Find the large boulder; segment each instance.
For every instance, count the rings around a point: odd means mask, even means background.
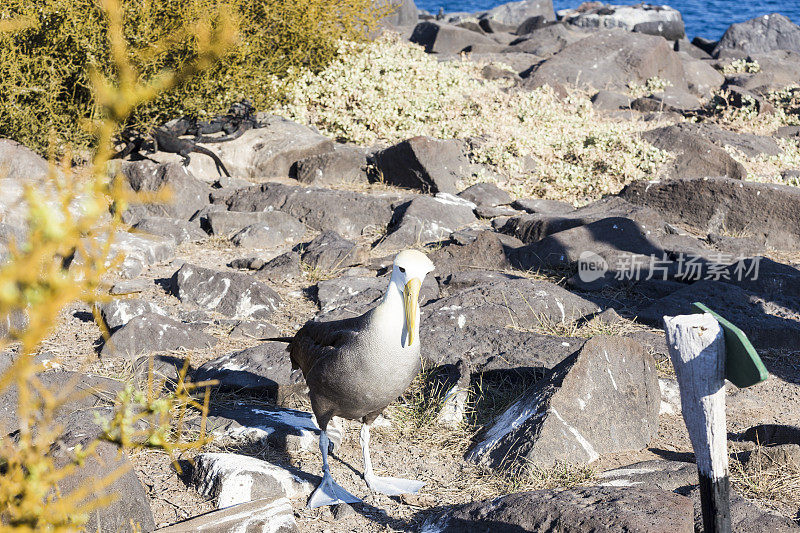
[[[447,55],[458,54],[466,49],[483,46],[492,49],[497,48],[497,42],[477,32],[456,26],[433,21],[424,21],[417,24],[410,38],[411,42],[424,47],[426,52]]]
[[[383,230],[392,218],[391,202],[397,198],[373,194],[369,195],[350,191],[290,186],[277,183],[267,183],[242,189],[214,200],[226,204],[230,211],[261,211],[280,210],[295,217],[313,229],[321,231],[330,230],[335,231],[346,238],[356,238],[365,233],[373,233],[377,230]]]
[[[700,130],[689,124],[679,124],[659,128],[642,133],[642,137],[657,148],[676,153],[676,158],[667,171],[670,177],[679,178],[700,178],[725,176],[742,180],[746,175],[746,171],[742,164],[733,159],[723,148],[704,136]]]
[[[190,326],[157,313],[144,313],[128,321],[125,325],[118,328],[108,339],[103,346],[101,353],[102,357],[118,357],[134,361],[142,355],[183,350],[202,349],[213,346],[217,343],[217,339]]]
[[[245,273],[212,270],[187,263],[173,274],[171,289],[182,302],[188,302],[209,310],[215,311],[227,316],[237,318],[252,318],[259,319],[268,318],[281,303],[281,297],[273,290]]]
[[[561,533],[625,532],[632,533],[694,533],[692,502],[689,498],[673,493],[652,488],[638,487],[581,487],[565,490],[555,489],[516,493],[489,500],[473,502],[455,507],[428,519],[421,530],[448,533],[472,532],[479,533],[512,533],[557,531]]]
[[[125,216],[127,222],[134,223],[145,216],[161,216],[188,220],[198,211],[209,204],[209,195],[211,191],[207,184],[197,178],[188,168],[177,162],[161,164],[149,160],[123,162],[120,168],[120,173],[134,191],[144,193],[162,193],[167,190],[168,198],[166,202],[145,202],[131,206]]]
[[[310,268],[328,273],[335,272],[360,263],[365,257],[364,250],[353,242],[345,239],[333,231],[324,231],[304,247],[301,257],[302,261]]]
[[[623,30],[602,30],[566,47],[549,59],[535,67],[528,81],[533,86],[548,84],[566,84],[603,89],[627,91],[628,83],[633,82],[644,84],[649,78],[657,77],[668,81],[678,88],[686,87],[683,66],[680,58],[667,41],[657,36],[627,32]]]
[[[774,13],[768,15],[764,15],[744,22],[732,24],[727,30],[714,49],[712,54],[716,57],[724,56],[736,52],[743,55],[767,53],[777,50],[788,50],[800,53],[800,28],[784,15]]]
[[[603,29],[621,28],[630,31],[661,36],[670,41],[674,41],[685,37],[685,28],[680,12],[668,6],[641,4],[633,6],[613,5],[604,5],[596,2],[593,7],[584,8],[585,4],[577,9],[565,9],[558,12],[559,18],[569,24],[580,28]]]
[[[332,151],[310,156],[296,162],[291,175],[301,183],[321,185],[348,183],[368,183],[367,169],[367,150],[355,145],[337,144]]]
[[[401,26],[409,26],[417,24],[419,14],[414,0],[377,0],[373,2],[377,7],[389,6],[392,12],[381,20],[396,27]]]
[[[416,244],[444,240],[453,232],[478,221],[473,212],[474,204],[451,195],[437,195],[437,197],[420,196],[397,207],[387,236],[381,241],[380,246],[386,249],[400,249]]]
[[[463,143],[457,140],[441,140],[422,136],[418,136],[401,142],[375,154],[374,159],[383,181],[395,186],[420,190],[424,192],[433,193],[441,192],[453,194],[457,193],[457,181],[469,175],[470,163],[466,156]]]
[[[236,139],[227,142],[202,144],[202,146],[218,155],[232,175],[251,181],[261,181],[271,178],[288,177],[293,164],[297,161],[316,154],[332,151],[334,147],[333,141],[308,127],[277,116],[259,114],[259,127],[251,129]],[[204,181],[213,182],[220,178],[213,160],[206,156],[192,154],[189,170]],[[154,157],[168,161],[178,160],[179,156],[172,154],[157,153]]]
[[[476,285],[426,305],[422,307],[423,318],[420,327],[420,336],[424,351],[423,356],[437,363],[454,362],[454,358],[467,358],[473,367],[488,364],[487,358],[514,361],[509,367],[550,368],[577,349],[582,340],[577,345],[568,339],[552,338],[546,342],[530,332],[541,328],[572,324],[579,318],[599,311],[597,305],[549,282],[523,278],[502,279]],[[509,352],[522,355],[518,358],[511,356]]]
[[[559,52],[569,45],[578,41],[586,37],[586,34],[569,29],[564,24],[551,24],[546,26],[530,31],[511,43],[509,47],[504,50],[507,52],[523,52],[535,55],[542,58],[550,57]]]
[[[645,448],[658,431],[660,394],[654,358],[637,342],[629,338],[598,336],[587,341],[583,348],[554,367],[550,374],[533,386],[491,426],[478,444],[468,454],[469,460],[495,468],[536,465],[548,468],[559,462],[592,462],[603,454]]]
[[[763,104],[758,100],[759,96],[765,96],[772,91],[777,91],[795,85],[797,80],[800,76],[800,52],[784,50],[777,50],[764,54],[753,54],[748,56],[749,60],[759,63],[760,70],[755,73],[744,73],[728,76],[726,80],[726,87],[734,86],[756,94],[756,102],[760,109]]]
[[[511,269],[511,265],[507,258],[507,252],[498,234],[488,231],[483,231],[478,234],[476,239],[470,243],[461,245],[453,244],[441,248],[428,255],[436,267],[434,274],[440,279],[449,276],[458,271],[471,271],[476,269],[503,270]]]
[[[555,20],[555,15],[552,0],[521,0],[502,4],[478,15],[482,19],[489,19],[495,22],[516,27],[531,17],[541,16],[544,20],[549,21]]]
[[[655,209],[669,222],[687,224],[707,233],[746,233],[766,245],[785,250],[797,250],[800,246],[800,191],[794,186],[750,182],[726,178],[680,179],[631,183],[619,194],[629,202]]]

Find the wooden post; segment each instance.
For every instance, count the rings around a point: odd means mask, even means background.
[[[664,318],[665,330],[671,358],[679,384],[683,416],[694,449],[698,472],[704,529],[706,533],[731,533],[731,524],[729,498],[730,488],[728,468],[727,435],[725,413],[725,343],[721,327],[712,315],[705,313]]]

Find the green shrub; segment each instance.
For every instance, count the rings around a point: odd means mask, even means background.
[[[145,82],[167,69],[178,70],[197,53],[199,22],[224,12],[231,13],[239,28],[239,41],[224,60],[177,88],[166,92],[135,111],[128,123],[146,126],[185,114],[205,115],[223,112],[236,100],[246,96],[261,110],[280,98],[280,87],[267,82],[301,70],[318,71],[335,57],[340,39],[363,40],[388,9],[374,6],[369,0],[129,0],[123,6],[124,33],[130,62]],[[42,153],[51,145],[62,147],[68,143],[82,149],[93,145],[92,129],[86,121],[97,119],[97,107],[91,90],[90,73],[94,69],[108,78],[114,74],[107,34],[108,25],[99,2],[95,0],[5,0],[0,7],[0,137],[12,138]]]

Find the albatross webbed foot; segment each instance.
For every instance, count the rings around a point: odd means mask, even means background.
[[[365,475],[364,479],[371,490],[391,496],[403,494],[416,494],[424,486],[424,482],[416,480],[400,478],[376,476],[374,474],[369,476]]]
[[[401,478],[376,476],[373,472],[369,448],[370,433],[368,424],[363,424],[360,435],[360,439],[365,467],[364,475],[364,479],[371,490],[391,496],[409,493],[415,494],[424,486],[424,482],[408,479]]]
[[[323,478],[321,482],[312,494],[307,503],[307,508],[313,508],[341,503],[361,503],[360,499],[350,493],[334,481],[330,473],[328,462],[329,444],[330,444],[327,432],[323,430],[320,435],[319,441],[320,451],[322,455],[323,463]]]
[[[307,503],[307,508],[314,508],[342,503],[361,503],[362,500],[352,494],[335,482],[329,473],[324,473],[322,481],[312,494]]]

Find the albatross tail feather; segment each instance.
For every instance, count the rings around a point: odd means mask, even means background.
[[[262,340],[269,341],[274,341],[278,342],[291,343],[294,339],[294,337],[274,337],[270,338],[267,338]]]

